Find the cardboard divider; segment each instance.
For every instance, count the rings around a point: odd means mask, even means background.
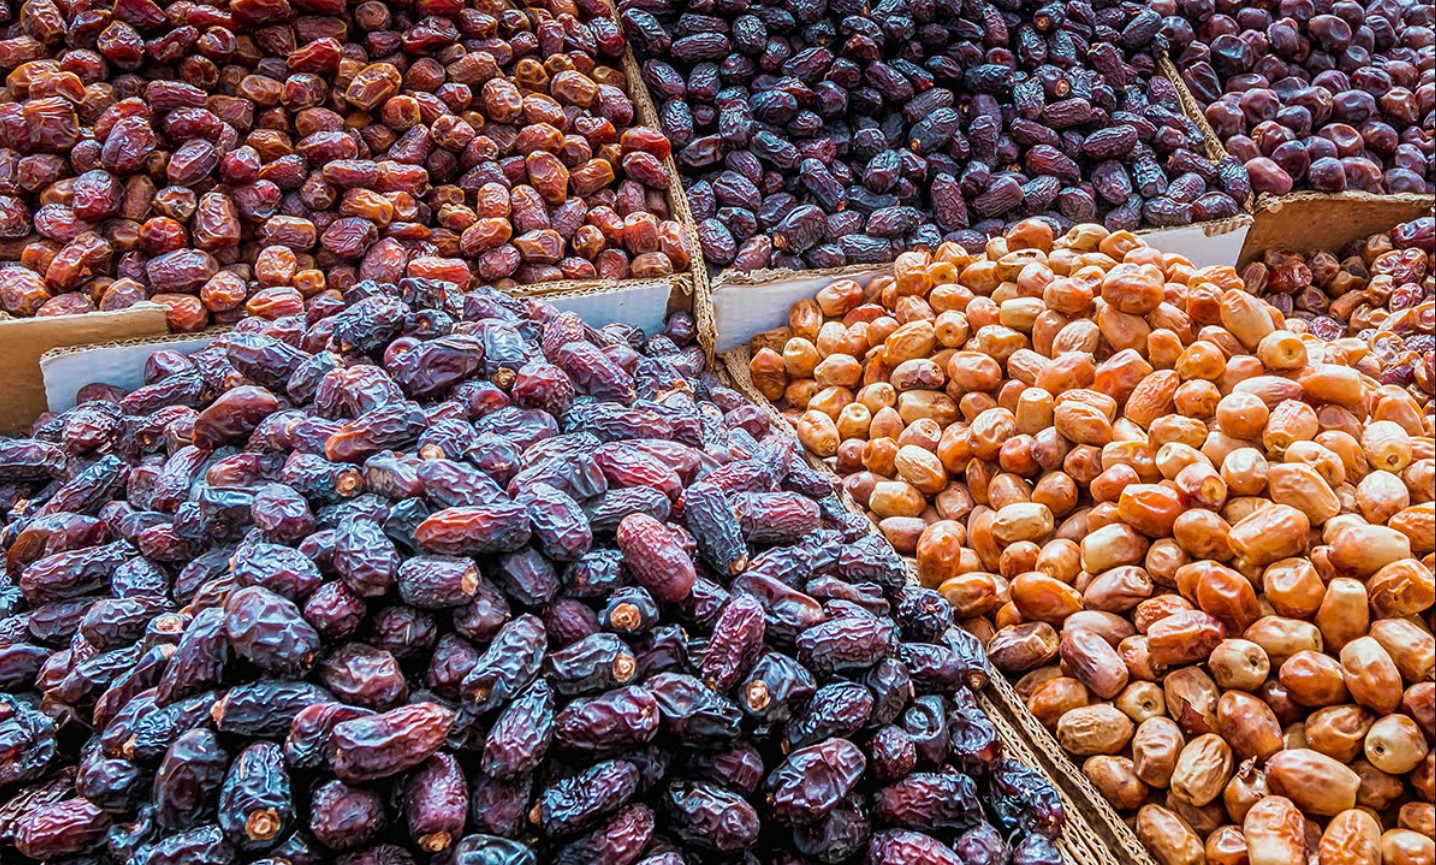
[[[712,337],[715,333],[713,309],[710,300],[709,274],[698,237],[696,225],[682,185],[681,175],[674,157],[671,153],[664,163],[669,172],[668,200],[672,218],[681,224],[690,241],[691,269],[691,310],[696,322],[700,341],[711,364],[716,356]],[[657,109],[642,77],[640,67],[631,44],[625,46],[622,69],[629,83],[629,94],[636,106],[639,122],[660,132],[662,127]],[[615,3],[610,3],[613,19],[622,31],[623,26]]]
[[[1337,252],[1348,242],[1386,231],[1401,223],[1425,215],[1431,215],[1436,203],[1436,196],[1410,193],[1390,195],[1378,195],[1357,190],[1340,193],[1294,192],[1283,196],[1263,196],[1258,202],[1254,225],[1245,242],[1237,266],[1243,267],[1270,249],[1283,248],[1304,252],[1321,249]]]
[[[810,271],[758,271],[751,273],[726,272],[717,281],[711,295],[716,333],[716,349],[721,353],[747,344],[748,338],[756,333],[787,325],[789,308],[798,300],[813,297],[818,290],[839,279],[853,279],[865,286],[874,277],[890,271],[892,265],[855,265],[843,267]]]
[[[1059,846],[1067,862],[1100,865],[1156,865],[1116,811],[1065,754],[1055,739],[1029,712],[1011,684],[996,670],[986,689],[978,694],[979,702],[998,730],[1007,756],[1041,772],[1052,781],[1062,797],[1067,821]],[[796,432],[779,409],[758,390],[748,371],[749,349],[744,345],[719,356],[728,382],[747,399],[766,412],[775,428],[796,440]],[[847,492],[830,464],[799,446],[801,455],[812,467],[833,477],[839,498],[850,512],[868,515]],[[907,558],[910,582],[917,583],[915,565]],[[877,535],[877,525],[870,522],[870,531]]]
[[[46,390],[40,360],[47,352],[74,346],[166,334],[168,330],[164,308],[148,301],[122,310],[72,315],[0,320],[0,373],[5,383],[5,399],[0,401],[0,434],[25,433],[37,417],[47,409]]]
[[[578,312],[588,324],[597,327],[616,322],[634,325],[651,335],[662,331],[668,314],[677,309],[691,309],[691,302],[695,298],[690,277],[685,276],[640,283],[628,280],[619,283],[589,284],[558,293],[546,294],[539,298],[562,310]],[[700,325],[698,334],[705,333]]]

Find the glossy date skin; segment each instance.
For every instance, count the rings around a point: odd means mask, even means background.
[[[1236,216],[1252,190],[1242,159],[1211,161],[1200,133],[1156,63],[1172,41],[1159,14],[1140,6],[1096,8],[1095,4],[992,4],[904,9],[839,5],[768,3],[702,9],[624,0],[619,13],[673,149],[707,262],[744,271],[887,263],[905,251],[952,241],[974,250],[1024,216],[1049,221],[1060,234],[1076,222],[1103,221],[1115,230],[1179,225]]]
[[[14,318],[120,311],[146,301],[162,306],[169,331],[190,333],[256,316],[270,320],[334,309],[342,293],[364,280],[420,277],[503,287],[568,280],[657,278],[688,271],[696,255],[668,194],[672,173],[668,138],[637,115],[637,82],[623,71],[625,40],[607,5],[591,2],[552,10],[505,2],[477,14],[453,3],[411,11],[326,3],[296,13],[280,2],[173,14],[146,3],[113,22],[44,6],[33,16],[35,37],[3,48],[4,67],[26,72],[5,87],[4,180],[0,200],[0,311]],[[395,379],[413,397],[434,395],[470,370],[473,336],[447,334],[443,319],[428,317],[414,329],[427,340],[397,360]],[[328,362],[313,365],[292,339],[253,333],[229,348],[230,363],[255,385],[281,396],[288,385],[300,402]],[[75,417],[74,440],[91,443],[118,419],[92,409]],[[171,350],[153,371],[204,370]],[[204,419],[202,435],[246,433]]]
[[[17,697],[0,696],[0,735],[26,755],[0,767],[0,784],[42,797],[49,771],[74,771],[76,795],[47,804],[27,826],[18,854],[46,860],[86,854],[106,845],[138,863],[327,862],[403,865],[412,861],[610,863],[739,857],[850,861],[882,834],[918,822],[937,788],[950,800],[927,830],[949,850],[972,827],[1004,820],[1019,837],[1050,825],[1025,813],[1049,804],[1034,793],[1000,808],[979,799],[998,757],[960,673],[911,675],[904,657],[956,657],[951,611],[903,588],[901,560],[872,541],[797,457],[797,445],[758,421],[740,396],[706,374],[686,316],[648,338],[620,325],[595,329],[544,304],[408,278],[398,285],[364,284],[331,313],[312,322],[257,320],[236,330],[339,359],[313,388],[288,387],[295,406],[269,413],[212,451],[195,443],[194,417],[178,413],[154,439],[135,440],[124,412],[107,447],[134,477],[121,500],[88,436],[64,437],[68,417],[39,424],[28,452],[53,446],[68,460],[49,479],[18,476],[33,501],[6,525],[18,579],[3,599],[0,635]],[[155,384],[213,365],[248,370],[230,378],[280,388],[283,371],[309,362],[246,337],[236,353],[154,361]],[[409,361],[442,313],[455,336],[492,329],[479,361],[460,363],[440,349]],[[193,409],[227,418],[235,410],[211,394]],[[98,517],[58,508],[99,498]],[[86,529],[90,520],[115,523],[120,540]],[[416,438],[404,419],[417,410],[427,426]],[[235,431],[250,422],[237,415],[214,428]],[[962,734],[939,750],[934,731]],[[72,734],[37,704],[78,725]],[[368,452],[378,433],[391,449]],[[906,728],[915,699],[926,708]]]

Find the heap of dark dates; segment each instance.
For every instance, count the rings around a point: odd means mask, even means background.
[[[669,143],[658,131],[639,125],[620,62],[626,43],[604,0],[362,2],[239,0],[219,6],[194,2],[27,0],[13,21],[8,3],[0,11],[0,65],[8,73],[0,100],[0,309],[13,317],[123,309],[149,297],[167,307],[172,330],[188,331],[251,314],[284,300],[373,279],[391,283],[407,275],[468,281],[503,287],[568,279],[659,277],[690,268],[689,242],[668,208]]]
[[[1436,12],[1425,0],[1260,0],[1154,0],[1152,7],[1166,17],[1163,29],[1184,79],[1228,151],[1245,162],[1255,191],[1280,195],[1296,189],[1332,193],[1354,190],[1376,193],[1430,193],[1436,190]]]
[[[1064,813],[1056,790],[1035,771],[1005,758],[998,732],[972,695],[989,676],[981,643],[954,625],[952,606],[937,593],[909,584],[904,563],[757,408],[707,374],[686,313],[651,338],[623,324],[595,329],[545,303],[411,277],[388,287],[364,280],[348,288],[343,307],[272,319],[249,317],[193,355],[155,352],[136,391],[88,385],[75,409],[39,420],[31,437],[0,440],[8,560],[0,601],[0,855],[79,865],[410,865],[648,865],[865,863],[872,865],[1056,865]]]
[[[672,143],[707,262],[739,269],[824,267],[889,261],[906,249],[954,241],[975,249],[1019,219],[1040,215],[1060,234],[1076,223],[1102,221],[1113,230],[1182,225],[1237,215],[1251,190],[1240,161],[1209,161],[1201,133],[1183,113],[1175,88],[1155,70],[1162,20],[1143,3],[928,0],[757,2],[623,0],[621,18]]]
[[[1357,368],[1382,382],[1407,388],[1429,412],[1436,385],[1436,222],[1436,217],[1424,216],[1367,238],[1357,240],[1338,251],[1314,250],[1305,253],[1275,248],[1245,268],[1242,275],[1247,290],[1264,298],[1287,315],[1306,320],[1309,331],[1326,341],[1352,337],[1363,341],[1370,351],[1356,362]]]

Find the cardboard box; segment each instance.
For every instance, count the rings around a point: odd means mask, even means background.
[[[1147,243],[1161,251],[1185,256],[1197,267],[1235,265],[1255,222],[1251,215],[1243,214],[1232,218],[1169,228],[1139,230],[1135,233]]]
[[[0,433],[13,434],[26,432],[35,419],[47,409],[46,389],[40,363],[41,357],[51,350],[161,335],[168,332],[164,309],[156,304],[144,302],[123,310],[50,317],[0,320],[0,374],[4,380],[5,397],[0,403]]]
[[[720,354],[746,345],[752,335],[788,324],[789,308],[799,300],[812,298],[820,289],[839,279],[853,279],[865,286],[874,277],[891,271],[891,265],[853,265],[845,267],[811,271],[767,270],[744,273],[733,271],[726,272],[718,278],[712,291],[713,320],[716,331],[715,347]]]
[[[744,273],[729,269],[710,279],[717,351],[723,354],[744,343],[754,334],[787,324],[787,308],[795,301],[813,296],[817,291],[837,278],[853,278],[864,284],[875,274],[887,271],[891,265],[852,265],[835,269],[804,271],[773,269]],[[1255,222],[1253,216],[1246,212],[1233,217],[1178,227],[1140,229],[1134,233],[1159,250],[1185,256],[1197,267],[1236,265]],[[1159,62],[1159,71],[1174,85],[1184,111],[1202,133],[1207,157],[1216,162],[1227,154],[1173,65],[1164,57]],[[1251,210],[1251,200],[1241,203],[1247,211]]]
[[[1268,249],[1285,248],[1303,252],[1322,249],[1337,253],[1348,242],[1388,231],[1396,225],[1424,215],[1431,215],[1436,197],[1418,194],[1378,195],[1356,191],[1332,194],[1297,192],[1277,197],[1264,196],[1259,200],[1252,229],[1247,236],[1238,261],[1239,268],[1259,258]]]
[[[540,298],[562,310],[576,312],[589,324],[595,327],[617,322],[634,325],[650,335],[662,331],[669,312],[678,309],[692,309],[695,298],[691,279],[683,277],[647,282],[628,280],[612,283],[591,283],[561,292],[541,294]]]

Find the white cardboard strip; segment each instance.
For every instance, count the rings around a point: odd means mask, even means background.
[[[672,287],[669,283],[655,283],[627,289],[568,295],[545,295],[538,298],[552,304],[559,309],[578,313],[590,326],[597,327],[616,322],[636,326],[651,335],[662,331],[666,321],[669,299]]]
[[[1253,217],[1247,216],[1237,226],[1221,234],[1209,235],[1201,224],[1170,228],[1139,231],[1138,235],[1143,241],[1164,253],[1170,253],[1185,256],[1197,268],[1216,266],[1236,266],[1247,237],[1254,222]]]
[[[812,298],[818,291],[838,279],[853,279],[864,286],[876,276],[891,271],[889,265],[861,273],[797,275],[790,279],[759,285],[720,285],[713,290],[712,295],[717,336],[715,348],[721,354],[745,344],[755,334],[787,325],[790,307],[799,300]]]
[[[77,391],[86,384],[101,383],[132,390],[144,385],[144,371],[146,362],[153,353],[162,349],[190,354],[207,345],[214,337],[201,335],[189,339],[109,345],[42,358],[40,364],[48,405],[51,411],[61,412],[74,408]]]

